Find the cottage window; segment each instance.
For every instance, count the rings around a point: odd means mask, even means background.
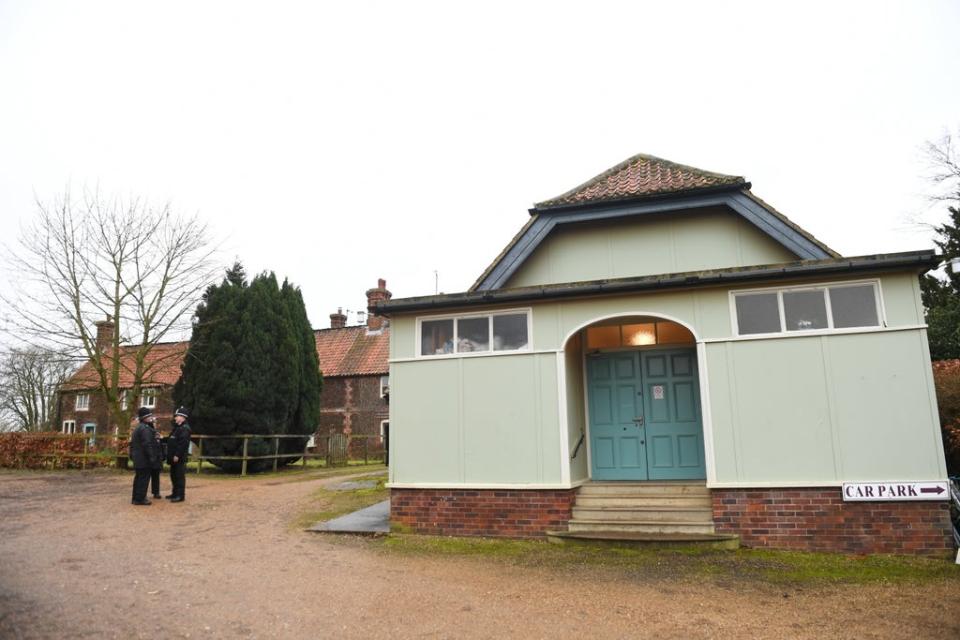
[[[379,382],[379,386],[380,392],[379,392],[381,399],[389,395],[389,376],[380,376]]]
[[[75,411],[85,411],[89,409],[89,402],[90,398],[89,394],[77,394],[75,404]]]
[[[156,399],[157,397],[155,389],[146,389],[142,391],[141,402],[141,407],[154,408],[156,407]]]
[[[525,350],[529,345],[529,313],[524,311],[435,319],[424,319],[420,321],[420,339],[419,356],[425,356],[512,351]]]
[[[62,425],[62,433],[67,434],[72,434],[76,432],[76,422],[73,420],[65,420]]]
[[[880,326],[879,297],[876,283],[871,282],[800,288],[790,288],[733,294],[737,335],[772,334]]]
[[[120,393],[120,408],[123,412],[128,409],[129,401],[129,390],[122,390]]]

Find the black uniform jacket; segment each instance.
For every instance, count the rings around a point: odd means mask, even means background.
[[[160,444],[157,438],[155,429],[150,424],[140,422],[131,435],[129,452],[135,468],[155,468],[162,463],[160,452]]]
[[[178,463],[184,463],[188,455],[190,442],[191,431],[188,423],[185,422],[181,425],[175,425],[167,441],[167,462],[173,465],[173,457],[178,457]]]

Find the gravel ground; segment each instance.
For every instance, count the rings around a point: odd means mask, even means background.
[[[960,583],[954,581],[919,584],[787,588],[744,581],[685,580],[556,567],[522,567],[491,560],[383,553],[369,542],[335,540],[289,527],[313,490],[343,478],[290,481],[275,476],[243,480],[188,477],[188,502],[138,507],[129,505],[131,476],[110,473],[7,473],[0,475],[0,638],[769,638],[960,638]]]

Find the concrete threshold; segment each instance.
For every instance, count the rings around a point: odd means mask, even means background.
[[[329,521],[318,523],[307,529],[309,531],[323,533],[336,533],[377,536],[389,533],[390,500],[387,500]]]

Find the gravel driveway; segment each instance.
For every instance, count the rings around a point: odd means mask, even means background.
[[[744,582],[656,578],[562,567],[523,567],[483,559],[391,554],[366,541],[335,540],[290,528],[312,491],[343,478],[288,479],[275,476],[249,479],[188,478],[188,502],[137,507],[129,505],[131,477],[112,473],[0,473],[0,638],[779,638],[960,638],[960,581],[907,585],[840,586],[796,589]]]

